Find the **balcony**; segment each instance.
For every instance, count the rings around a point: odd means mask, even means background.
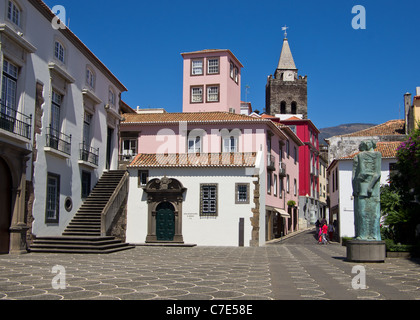
[[[97,167],[98,166],[99,152],[99,148],[93,148],[83,143],[80,143],[79,148],[79,163],[88,165],[89,166]]]
[[[18,136],[26,139],[31,140],[32,115],[28,116],[13,109],[7,106],[0,102],[1,109],[0,110],[0,129],[4,130]]]
[[[285,177],[286,175],[286,163],[282,162],[279,162],[279,176],[281,177]]]
[[[54,129],[50,127],[47,128],[46,141],[46,146],[45,151],[47,151],[57,154],[55,155],[61,156],[66,158],[71,155],[71,135],[65,135],[65,134]]]
[[[269,154],[267,156],[267,170],[269,170],[274,171],[275,169],[275,157],[273,155]]]

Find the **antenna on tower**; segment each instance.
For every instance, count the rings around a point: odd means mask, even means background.
[[[248,102],[248,98],[247,98],[250,86],[248,85],[246,85],[245,88],[245,99],[246,101],[244,102]]]

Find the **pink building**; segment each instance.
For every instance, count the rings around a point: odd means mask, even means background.
[[[134,114],[124,114],[120,127],[121,137],[121,158],[130,175],[130,188],[127,213],[127,239],[130,243],[153,242],[192,243],[202,245],[217,245],[262,246],[268,241],[298,230],[299,174],[299,150],[304,144],[289,127],[262,117],[255,117],[241,114],[240,86],[242,65],[229,50],[205,50],[183,54],[184,64],[183,113],[168,113],[164,110],[139,110]]]
[[[184,82],[183,87],[183,112],[198,112],[221,111],[240,113],[241,109],[240,100],[241,102],[241,69],[243,66],[240,62],[230,50],[203,50],[189,53],[181,53],[184,60],[183,78]]]

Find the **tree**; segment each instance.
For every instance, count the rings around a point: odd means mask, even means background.
[[[381,203],[383,214],[388,212],[387,223],[391,224],[399,229],[399,234],[404,235],[405,241],[412,241],[414,236],[414,232],[416,225],[420,223],[420,121],[417,127],[409,136],[408,139],[399,146],[397,150],[397,158],[396,171],[390,176],[390,185],[389,189],[383,189],[381,196]]]

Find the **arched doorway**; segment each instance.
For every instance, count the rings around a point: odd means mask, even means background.
[[[159,179],[153,179],[148,182],[144,188],[143,188],[147,195],[148,209],[148,234],[146,238],[146,243],[161,242],[183,243],[182,226],[182,210],[183,196],[187,189],[183,187],[182,183],[177,180],[172,178],[171,179],[166,177]]]
[[[9,167],[5,161],[0,157],[0,175],[1,179],[0,188],[0,254],[5,254],[9,253],[10,243],[10,237],[11,215],[12,210],[11,206],[12,198],[12,178]]]
[[[173,241],[175,233],[175,209],[173,205],[168,202],[162,202],[157,206],[156,211],[156,236],[158,241]]]

